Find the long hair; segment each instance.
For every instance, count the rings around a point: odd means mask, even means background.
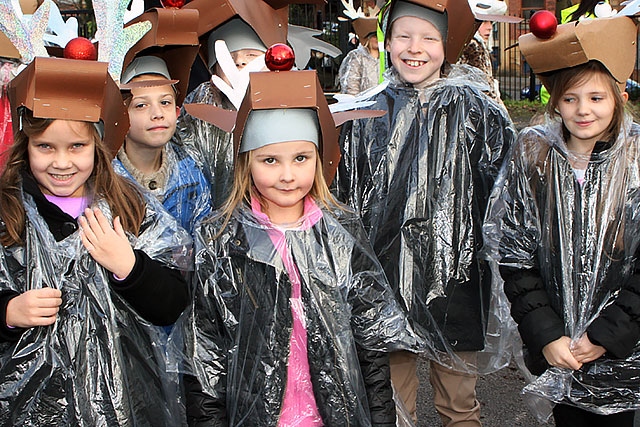
[[[609,93],[614,99],[614,111],[613,116],[604,136],[603,140],[608,141],[615,141],[617,138],[624,120],[624,111],[625,101],[622,96],[617,82],[605,67],[600,62],[592,60],[587,63],[554,72],[545,77],[545,84],[550,94],[550,99],[546,107],[547,113],[554,117],[558,115],[557,109],[562,97],[567,90],[577,85],[582,84],[598,75],[602,78],[606,85]],[[563,122],[563,136],[566,141],[570,137],[569,132]]]
[[[264,211],[266,204],[264,198],[257,190],[253,184],[250,167],[254,151],[252,150],[238,154],[234,167],[234,173],[233,186],[230,194],[221,209],[221,214],[225,220],[221,229],[222,231],[230,219],[235,209],[242,203],[250,206],[252,197],[258,198]],[[321,157],[316,147],[316,167],[314,181],[308,195],[327,209],[340,206],[331,193],[324,177]]]
[[[16,244],[23,244],[23,236],[25,225],[25,209],[22,201],[21,176],[23,172],[31,173],[28,155],[28,148],[29,138],[40,135],[53,123],[54,119],[35,118],[30,110],[24,108],[21,118],[22,129],[16,127],[14,134],[14,142],[10,150],[6,166],[0,178],[0,216],[6,228],[0,237],[0,242],[5,246]],[[100,137],[96,128],[90,122],[81,122],[85,123],[95,142],[94,168],[86,183],[88,193],[96,197],[105,199],[112,211],[113,217],[119,216],[124,229],[132,234],[138,235],[145,211],[145,203],[141,194],[134,186],[125,179],[116,174],[111,165],[111,155]]]

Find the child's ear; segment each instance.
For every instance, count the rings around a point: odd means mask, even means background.
[[[180,116],[180,112],[181,108],[178,106],[176,106],[176,116]]]
[[[629,94],[625,91],[623,92],[621,92],[622,100],[623,98],[623,103],[626,104],[626,102],[627,102],[629,98]]]

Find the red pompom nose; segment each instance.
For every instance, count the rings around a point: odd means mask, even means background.
[[[552,12],[545,10],[541,10],[534,13],[530,20],[530,29],[533,34],[537,37],[543,39],[548,39],[552,37],[555,33],[558,25],[557,20],[555,16]]]
[[[64,58],[70,59],[91,60],[97,60],[98,56],[97,50],[95,46],[89,39],[82,37],[78,37],[69,41],[66,45],[64,49],[63,54]]]
[[[181,7],[185,5],[185,0],[161,0],[161,3],[164,8],[183,8]]]
[[[265,54],[265,63],[268,69],[272,71],[288,71],[292,69],[295,62],[295,56],[293,50],[287,44],[277,43],[268,48]]]

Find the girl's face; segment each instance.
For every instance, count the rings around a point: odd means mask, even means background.
[[[597,141],[603,137],[613,119],[615,103],[615,99],[603,76],[595,73],[592,77],[570,88],[560,97],[557,109],[570,135],[567,145],[572,150],[584,151],[579,148],[591,150]],[[623,93],[623,99],[627,99],[628,95]]]
[[[428,21],[413,16],[404,16],[395,20],[392,25],[390,38],[387,43],[387,48],[390,54],[390,58],[393,65],[403,79],[418,89],[423,88],[440,77],[440,71],[445,59],[444,44],[438,29]]]
[[[28,155],[31,171],[44,194],[62,197],[82,197],[85,193],[85,183],[91,175],[94,167],[95,146],[94,135],[90,129],[91,125],[85,122],[66,120],[55,120],[40,134],[29,137],[28,146]]]
[[[317,148],[312,142],[304,141],[293,141],[267,145],[253,151],[250,163],[250,171],[254,185],[266,204],[266,212],[272,222],[276,224],[294,223],[303,215],[303,208],[304,198],[312,188],[315,179]]]

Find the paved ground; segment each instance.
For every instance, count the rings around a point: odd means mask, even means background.
[[[485,427],[520,427],[553,426],[553,422],[546,424],[539,423],[530,413],[522,400],[520,392],[524,384],[524,377],[520,374],[515,366],[510,366],[498,372],[481,377],[478,383],[477,390],[478,398],[482,407],[482,422]],[[433,407],[431,389],[428,378],[428,363],[421,359],[419,365],[420,386],[418,396],[418,409],[419,427],[437,427],[441,425],[439,417]]]

